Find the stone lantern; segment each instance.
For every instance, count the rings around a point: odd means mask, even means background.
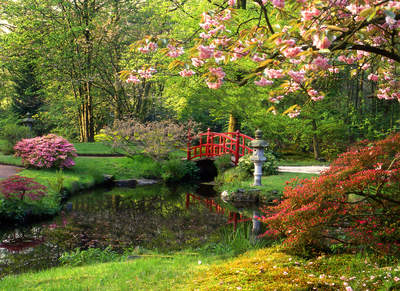
[[[27,117],[21,120],[22,121],[18,122],[24,126],[27,126],[30,130],[32,133],[32,129],[34,122],[35,124],[35,120],[32,117],[31,119],[31,114],[29,113],[26,114]]]
[[[250,142],[249,146],[253,149],[253,153],[250,159],[254,163],[255,167],[254,172],[254,182],[253,186],[261,186],[262,168],[263,163],[266,161],[266,157],[264,155],[264,150],[267,146],[268,148],[268,143],[264,140],[262,138],[262,131],[260,130],[256,130],[255,135],[255,139]]]

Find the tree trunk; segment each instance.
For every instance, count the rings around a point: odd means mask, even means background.
[[[228,133],[229,132],[234,132],[236,130],[237,124],[237,120],[235,116],[231,113],[229,117]]]
[[[315,120],[313,118],[312,122],[313,134],[313,147],[314,157],[316,160],[320,159],[320,148],[318,139],[317,134],[317,125]]]

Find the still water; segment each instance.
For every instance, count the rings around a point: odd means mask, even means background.
[[[233,216],[231,212],[220,207],[218,199],[214,199],[215,193],[211,187],[202,185],[190,188],[176,186],[171,188],[161,185],[154,185],[134,188],[97,189],[74,196],[65,205],[60,215],[49,221],[29,226],[8,230],[0,230],[0,277],[10,274],[23,272],[51,267],[59,264],[58,260],[63,252],[73,250],[77,248],[86,249],[90,247],[105,248],[109,246],[118,251],[131,247],[139,247],[164,251],[200,246],[215,236],[221,226],[226,225]]]

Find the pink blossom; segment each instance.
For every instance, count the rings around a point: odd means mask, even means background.
[[[268,78],[273,79],[278,79],[283,77],[282,70],[268,69],[267,67],[264,71],[264,73]]]
[[[226,75],[224,71],[223,71],[221,67],[214,68],[210,67],[212,68],[209,68],[210,73],[215,76],[219,79],[221,79],[222,80],[225,76]]]
[[[275,7],[280,8],[284,8],[285,4],[285,1],[283,0],[271,0],[272,3]]]
[[[128,79],[125,81],[128,83],[132,83],[137,84],[141,82],[141,81],[138,77],[134,75],[130,75]]]
[[[158,72],[153,68],[149,68],[147,69],[142,69],[138,70],[138,74],[143,78],[146,79],[150,79],[154,75],[152,74]]]
[[[323,36],[321,40],[318,34],[315,34],[313,37],[313,45],[319,49],[328,49],[331,44],[331,42],[329,40],[326,36]]]
[[[179,72],[179,74],[183,77],[189,77],[195,74],[196,73],[192,70],[185,69]]]
[[[269,80],[265,79],[267,78],[261,77],[261,79],[257,81],[253,82],[255,83],[255,85],[260,86],[264,87],[262,86],[272,85],[273,83],[273,81]]]
[[[300,47],[295,47],[293,48],[288,48],[286,49],[282,52],[285,57],[288,58],[292,58],[296,57],[299,53],[303,51]]]
[[[170,51],[166,54],[170,57],[173,58],[175,58],[183,54],[184,52],[184,51],[183,47],[177,47],[170,45],[169,45],[167,47],[169,50]]]
[[[367,78],[372,81],[377,82],[379,78],[378,75],[372,73],[370,74],[369,74]]]
[[[204,63],[205,62],[200,59],[197,58],[193,58],[191,59],[193,66],[197,67],[201,67]]]
[[[212,89],[217,89],[221,87],[222,83],[223,82],[219,79],[215,82],[211,82],[207,81],[206,83],[209,88]]]
[[[300,110],[295,110],[295,111],[288,113],[288,115],[290,118],[294,118],[300,115],[301,111],[300,113]]]
[[[316,68],[322,70],[327,70],[330,66],[331,65],[327,62],[330,61],[326,58],[321,56],[319,56],[313,60],[312,64],[315,65]]]
[[[200,45],[198,46],[199,54],[199,58],[202,59],[207,59],[212,57],[215,47],[213,46],[206,46]]]
[[[210,34],[203,32],[202,32],[198,35],[202,38],[204,39],[208,39],[212,36]]]
[[[266,56],[264,53],[262,57],[260,57],[257,53],[253,55],[252,60],[255,62],[261,62],[265,60]]]
[[[306,21],[310,20],[314,17],[316,17],[320,15],[320,11],[316,8],[314,6],[314,8],[306,10],[301,11],[302,17],[302,21]]]
[[[301,84],[304,80],[305,75],[305,71],[304,70],[298,71],[294,71],[292,70],[288,72],[288,74],[293,80],[294,81],[297,83]]]
[[[229,6],[234,7],[236,4],[236,0],[228,0],[228,4]]]
[[[311,97],[311,100],[315,101],[319,101],[325,98],[324,97],[323,95],[319,95],[321,96]]]

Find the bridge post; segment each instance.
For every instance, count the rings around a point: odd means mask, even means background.
[[[209,127],[207,130],[207,137],[206,152],[206,157],[210,157],[210,145],[211,141],[210,143],[211,130]]]
[[[188,133],[187,146],[187,160],[191,160],[191,134],[190,129],[188,129]]]
[[[237,166],[239,159],[239,152],[240,136],[240,132],[238,129],[236,132],[236,140],[235,157],[235,166]]]

